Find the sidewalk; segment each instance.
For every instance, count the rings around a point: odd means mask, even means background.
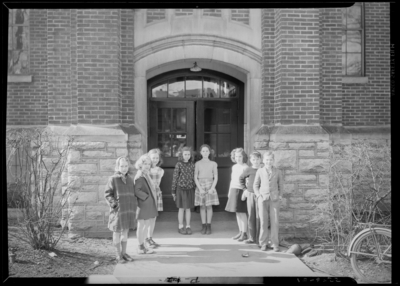
[[[138,244],[135,233],[131,232],[128,241],[127,253],[133,257],[134,261],[126,264],[119,264],[115,267],[114,276],[121,283],[168,283],[166,279],[170,277],[180,278],[180,283],[188,283],[195,281],[199,283],[241,283],[245,284],[252,283],[263,283],[263,277],[275,277],[288,276],[295,277],[326,276],[326,274],[313,272],[295,255],[284,253],[287,248],[281,247],[281,252],[276,253],[271,250],[262,251],[255,245],[248,245],[230,238],[239,232],[235,214],[224,212],[214,213],[211,235],[204,235],[200,234],[201,226],[200,215],[192,212],[191,226],[193,235],[182,235],[178,233],[177,213],[167,213],[161,212],[157,220],[153,239],[162,246],[155,249],[155,254],[138,255],[136,250]],[[248,254],[248,257],[243,257],[242,254]]]

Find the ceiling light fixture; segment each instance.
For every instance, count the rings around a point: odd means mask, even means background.
[[[197,67],[197,62],[195,62],[193,67],[189,69],[191,70],[190,71],[194,72],[198,72],[202,70],[198,65]]]

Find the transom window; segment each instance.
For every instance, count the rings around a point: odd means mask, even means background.
[[[232,83],[223,79],[203,76],[181,76],[168,79],[152,87],[151,92],[151,97],[156,98],[232,98],[237,97],[237,87]]]
[[[342,13],[343,13],[342,22],[343,35],[342,36],[342,74],[345,76],[363,76],[364,74],[364,11],[362,3],[356,3],[351,7],[347,8],[343,8]]]

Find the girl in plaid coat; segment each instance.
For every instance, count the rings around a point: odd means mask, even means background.
[[[110,177],[105,188],[105,198],[110,208],[108,227],[113,233],[113,243],[116,249],[116,259],[118,263],[125,263],[125,261],[134,261],[126,252],[129,228],[134,229],[136,226],[135,212],[137,207],[137,202],[134,193],[134,182],[128,174],[129,160],[124,157],[119,157],[116,161],[115,174]]]
[[[149,173],[152,182],[156,190],[157,202],[157,211],[163,211],[163,207],[162,194],[160,187],[160,183],[162,178],[164,174],[164,170],[158,166],[162,165],[161,151],[157,148],[149,151],[148,154],[150,157],[152,164]],[[147,247],[153,248],[159,246],[152,238],[156,221],[156,217],[151,219],[150,220],[150,227],[148,231],[146,240],[145,241]]]
[[[217,163],[210,160],[210,156],[212,159],[212,150],[209,145],[203,144],[200,148],[200,152],[202,159],[195,164],[195,174],[194,179],[197,187],[195,193],[195,206],[200,206],[200,210],[202,225],[201,234],[211,234],[211,223],[213,212],[212,205],[219,205],[219,201],[216,189],[215,188],[218,180]]]

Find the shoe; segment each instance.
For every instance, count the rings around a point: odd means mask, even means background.
[[[232,237],[232,239],[236,240],[240,238],[242,234],[241,230],[236,236]]]
[[[129,255],[125,253],[126,254],[122,255],[122,258],[126,261],[130,262],[134,260],[129,256]]]
[[[115,259],[118,264],[123,264],[127,262],[123,259],[123,257],[122,256],[117,256],[116,259]]]
[[[187,235],[191,235],[192,233],[191,228],[189,227],[186,228],[186,233]]]
[[[206,234],[209,235],[211,234],[211,224],[207,224],[206,227]]]
[[[146,238],[144,244],[146,248],[153,248],[156,246],[152,245],[152,244],[149,238]]]
[[[244,231],[240,237],[239,237],[238,241],[242,241],[247,240],[247,233],[245,232]]]
[[[156,247],[161,246],[155,242],[152,238],[153,237],[149,237],[148,240],[152,246]]]
[[[259,244],[256,245],[260,248],[263,247]]]
[[[186,231],[183,227],[179,229],[179,233],[183,235],[186,235]]]
[[[262,251],[266,251],[268,247],[266,246],[268,245],[262,245],[261,248]]]
[[[201,234],[204,234],[202,235],[206,234],[206,224],[202,224],[202,227]]]
[[[141,245],[138,247],[138,251],[137,249],[138,254],[151,254],[155,252],[151,249],[147,249],[149,248],[144,247],[144,245]]]
[[[279,247],[275,246],[273,248],[273,252],[280,252],[280,251]]]
[[[249,240],[245,240],[244,243],[249,244],[256,244],[256,242],[251,239],[247,239]]]

